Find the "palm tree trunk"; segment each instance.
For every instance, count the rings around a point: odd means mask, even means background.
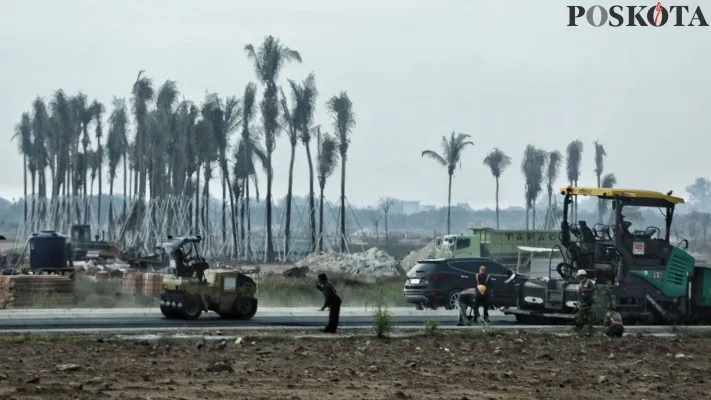
[[[451,201],[452,179],[452,175],[450,172],[448,180],[448,191],[447,222],[447,234],[450,234],[451,222]]]
[[[250,198],[250,192],[249,177],[247,177],[245,181],[245,202],[246,222],[247,226],[246,233],[246,255],[248,260],[251,260],[251,221]]]
[[[314,175],[313,164],[310,149],[310,145],[306,145],[307,158],[309,169],[309,203],[310,225],[310,252],[314,252],[316,249],[316,231],[315,210],[314,187]]]
[[[266,205],[266,233],[267,237],[266,262],[272,263],[274,259],[273,248],[272,225],[272,183],[273,179],[272,166],[272,152],[267,149],[267,164],[268,168],[267,173],[267,182]]]
[[[222,240],[223,246],[227,239],[226,218],[227,204],[226,181],[224,174],[224,169],[221,174],[223,176],[222,183],[222,208],[221,213],[222,235]]]
[[[101,152],[95,156],[99,157],[98,170],[98,193],[97,216],[97,233],[103,231],[101,207],[102,203],[102,172],[103,157],[101,157]],[[98,144],[97,145],[97,151],[102,152],[101,141],[99,137],[97,137]]]
[[[240,246],[245,246],[246,235],[245,230],[246,225],[245,224],[245,216],[246,190],[243,190],[242,193],[242,200],[240,203],[240,242]],[[246,183],[243,183],[245,189],[246,189]]]
[[[345,252],[347,248],[346,245],[346,236],[345,217],[346,213],[345,206],[345,193],[346,171],[346,161],[347,153],[341,153],[341,182],[340,215],[340,237],[341,235],[340,242],[341,252]]]
[[[110,203],[109,201],[108,218],[108,235],[110,239],[113,239],[113,227],[114,223],[113,202],[113,196],[114,178],[110,176],[109,181],[109,197]]]
[[[27,188],[27,172],[28,168],[27,157],[24,153],[23,156],[23,163],[24,169],[23,174],[24,196],[24,221],[25,225],[27,223],[28,215],[28,211]]]
[[[549,187],[548,192],[548,206],[546,214],[546,218],[545,227],[548,230],[552,229],[552,217],[551,213],[552,203],[551,205],[552,197],[552,191]]]
[[[323,224],[324,201],[324,185],[320,185],[320,193],[319,216],[319,230],[318,247],[319,251],[323,251],[324,223]]]
[[[499,177],[495,177],[496,185],[496,200],[495,198],[496,205],[495,203],[496,209],[496,229],[498,230],[500,229],[499,224],[500,213],[499,202]]]
[[[199,234],[199,230],[200,208],[200,189],[199,191],[200,183],[200,164],[197,165],[196,175],[195,198],[195,212],[194,219],[195,217],[194,226],[194,234]]]
[[[526,220],[525,225],[525,230],[529,230],[530,224],[529,226],[530,218],[529,220],[530,214],[530,207],[527,202],[525,210],[525,216]]]
[[[536,199],[534,199],[532,203],[533,203],[532,208],[532,230],[536,231]]]
[[[34,221],[35,219],[35,204],[36,192],[35,190],[36,186],[36,182],[37,170],[33,169],[31,172],[31,195],[32,199],[31,208],[31,214],[30,212],[31,220]]]
[[[288,187],[286,199],[286,207],[285,228],[284,232],[285,236],[284,245],[284,254],[285,260],[289,256],[290,252],[290,240],[291,218],[292,199],[293,183],[293,177],[295,157],[296,146],[292,144],[291,149],[291,153],[289,169],[288,183]]]
[[[236,218],[235,211],[236,211],[234,202],[235,196],[231,187],[229,191],[230,210],[231,230],[233,245],[233,251],[232,253],[233,257],[236,256],[238,243],[237,240],[237,233]],[[229,175],[228,171],[225,165],[225,169],[227,172],[225,175],[225,179],[227,182],[228,186],[230,181],[229,179]]]

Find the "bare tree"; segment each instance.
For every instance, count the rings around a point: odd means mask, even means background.
[[[391,205],[392,207],[393,199],[390,197],[380,198],[379,205],[380,209],[383,211],[385,236],[386,245],[389,245],[388,218],[388,215]]]

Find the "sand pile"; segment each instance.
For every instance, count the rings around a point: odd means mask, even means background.
[[[373,276],[394,276],[399,275],[398,268],[398,263],[392,256],[381,250],[374,247],[364,252],[347,254],[335,253],[325,253],[321,252],[311,254],[295,263],[295,267],[301,267],[308,266],[310,271],[317,272],[332,272],[343,273],[352,275]]]

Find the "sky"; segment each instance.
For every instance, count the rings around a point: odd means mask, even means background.
[[[81,91],[109,106],[113,96],[127,97],[139,70],[143,70],[158,86],[168,79],[175,80],[184,97],[201,103],[207,91],[227,95],[242,95],[245,85],[256,77],[243,49],[246,43],[259,44],[268,34],[280,38],[283,44],[302,53],[303,64],[286,64],[280,76],[280,85],[288,79],[302,80],[313,70],[320,95],[314,121],[333,133],[332,121],[324,106],[328,98],[346,90],[352,101],[357,120],[347,161],[347,199],[353,205],[369,205],[386,196],[444,206],[447,201],[447,170],[420,155],[425,148],[440,151],[442,136],[454,131],[470,134],[474,145],[466,149],[452,185],[452,203],[467,202],[474,208],[494,205],[495,182],[482,160],[496,146],[512,157],[512,164],[501,178],[501,206],[524,204],[524,183],[520,165],[525,145],[564,152],[570,140],[581,139],[584,149],[580,186],[595,185],[593,143],[597,139],[607,148],[605,171],[616,174],[618,186],[681,193],[696,176],[706,176],[711,161],[707,156],[711,138],[708,132],[711,53],[709,28],[667,27],[658,28],[566,27],[568,12],[565,2],[450,0],[262,0],[256,1],[234,0],[29,0],[4,3],[0,18],[0,126],[0,154],[7,172],[0,181],[0,196],[11,199],[22,195],[23,163],[11,138],[22,113],[37,95],[47,98],[60,88],[71,95]],[[286,195],[290,148],[284,136],[278,142],[274,158],[274,197]],[[294,193],[307,194],[308,174],[304,147],[297,149]],[[340,171],[326,185],[325,196],[333,201],[340,195]],[[711,0],[688,5],[700,5],[711,19]],[[583,4],[611,5],[616,2],[579,1]],[[566,186],[563,171],[557,186]]]

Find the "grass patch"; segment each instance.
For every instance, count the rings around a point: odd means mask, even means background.
[[[60,307],[89,308],[141,307],[158,307],[159,301],[157,298],[139,293],[132,295],[126,295],[121,292],[121,281],[117,279],[101,280],[94,280],[82,278],[77,278],[74,282],[74,286],[73,301],[69,305],[65,296],[47,291],[42,291],[31,298],[28,308],[39,309],[51,309]]]
[[[373,314],[373,328],[378,338],[388,337],[393,330],[395,326],[394,320],[392,314],[388,311],[387,307],[382,304],[378,304]]]
[[[439,331],[440,324],[439,320],[429,317],[425,319],[425,334],[429,336],[433,336],[438,334],[440,330]]]
[[[361,306],[374,306],[380,303],[385,306],[394,307],[407,306],[403,294],[404,279],[400,277],[383,277],[370,279],[334,274],[329,276],[329,280],[335,287],[343,301],[342,305],[346,307]],[[311,278],[289,278],[277,275],[271,275],[258,278],[258,292],[257,296],[261,305],[272,307],[322,306],[324,300],[321,292],[316,289],[316,280]]]

